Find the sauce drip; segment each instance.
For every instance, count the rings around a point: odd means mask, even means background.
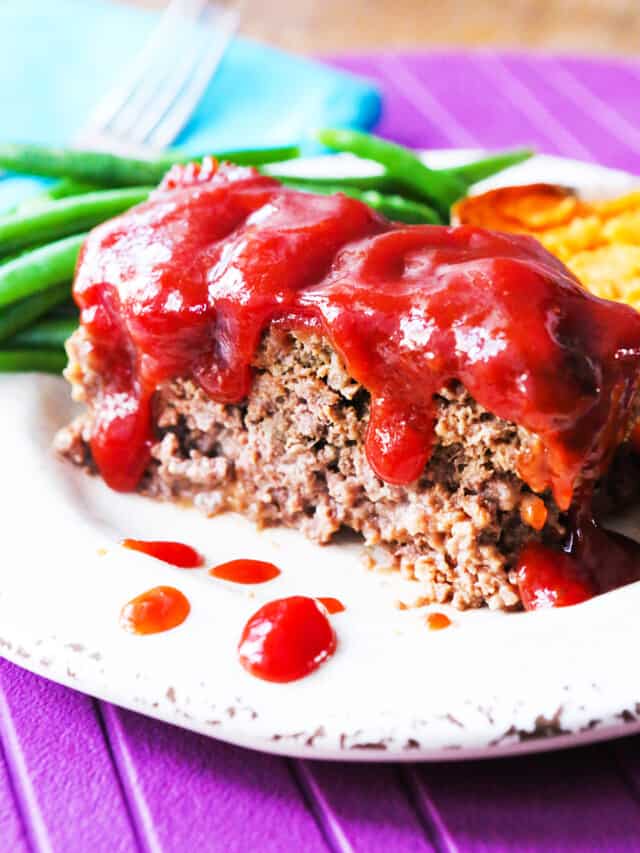
[[[559,607],[570,606],[588,600],[596,594],[595,588],[587,574],[576,560],[569,555],[546,547],[537,543],[529,543],[523,549],[520,555],[516,572],[520,596],[525,610],[532,610],[550,607]]]
[[[550,607],[562,607],[576,604],[640,579],[640,544],[617,533],[603,530],[591,516],[578,512],[563,552],[535,543],[527,543],[521,552],[516,570],[517,581],[523,605],[528,610]]]
[[[264,605],[249,619],[242,633],[238,648],[240,664],[250,673],[263,680],[282,683],[297,680],[311,673],[332,655],[337,645],[336,634],[328,618],[326,608],[315,599],[303,596],[295,596],[272,601]]]
[[[339,599],[332,597],[318,597],[317,600],[318,601],[323,604],[323,605],[331,615],[341,612],[345,611],[346,607]]]
[[[216,566],[210,570],[209,574],[214,577],[241,584],[258,584],[266,582],[275,578],[281,574],[281,570],[272,563],[247,559],[237,559]]]
[[[319,196],[288,189],[253,170],[205,161],[203,166],[175,167],[149,201],[93,230],[83,248],[73,289],[90,349],[90,361],[103,383],[96,399],[91,449],[96,465],[111,488],[134,490],[148,462],[152,440],[151,400],[158,384],[176,377],[191,378],[219,403],[240,403],[251,386],[251,364],[265,327],[274,322],[288,330],[320,330],[342,357],[350,374],[370,392],[371,404],[366,449],[371,468],[387,483],[408,484],[421,475],[433,444],[434,396],[448,382],[459,380],[479,403],[499,417],[523,426],[538,437],[522,456],[519,472],[536,493],[550,487],[561,510],[569,508],[577,480],[594,482],[608,464],[612,449],[625,434],[640,365],[640,315],[627,306],[598,299],[584,291],[566,268],[530,237],[488,232],[474,227],[405,226],[389,222],[358,201],[343,195]]]
[[[203,558],[198,552],[189,546],[181,543],[168,541],[149,541],[130,539],[124,539],[121,544],[126,548],[144,553],[157,559],[180,568],[197,568],[203,565]]]
[[[427,625],[430,630],[438,631],[446,628],[451,625],[451,620],[447,615],[441,612],[432,612],[427,615]]]
[[[176,627],[184,622],[190,611],[190,603],[181,591],[169,586],[158,586],[147,591],[129,601],[122,609],[120,616],[120,623],[123,628],[131,633],[143,635],[158,633],[166,631]]]

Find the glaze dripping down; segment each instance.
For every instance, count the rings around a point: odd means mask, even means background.
[[[529,237],[487,232],[473,227],[402,226],[390,223],[356,200],[341,195],[317,196],[288,189],[253,170],[205,162],[204,166],[173,169],[149,201],[93,231],[82,250],[74,290],[97,373],[106,378],[98,396],[91,445],[94,460],[108,484],[119,490],[134,490],[147,464],[152,439],[151,401],[159,383],[175,377],[192,378],[219,403],[239,403],[251,386],[251,364],[265,328],[272,322],[293,330],[319,329],[345,361],[348,372],[372,394],[366,453],[374,472],[390,483],[407,484],[419,477],[432,450],[433,396],[450,381],[459,380],[483,407],[535,435],[520,461],[521,475],[535,492],[551,488],[560,509],[568,509],[577,484],[596,481],[628,428],[640,364],[640,314],[625,306],[600,300],[585,292],[562,264]]]

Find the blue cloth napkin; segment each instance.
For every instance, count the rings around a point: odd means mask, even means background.
[[[108,91],[132,59],[157,20],[157,13],[132,7],[95,0],[0,0],[0,140],[63,144],[69,142],[84,123],[96,101]],[[304,142],[312,129],[323,126],[341,126],[368,129],[374,125],[380,114],[381,98],[371,83],[325,66],[239,37],[232,42],[194,115],[175,144],[195,153],[216,149],[268,146]],[[33,189],[33,180],[6,178],[0,181],[0,209],[5,208]]]

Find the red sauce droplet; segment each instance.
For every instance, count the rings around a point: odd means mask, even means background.
[[[124,539],[121,544],[127,548],[144,553],[155,558],[180,568],[197,568],[203,565],[203,558],[198,552],[189,546],[181,543],[168,541],[149,541],[129,539]]]
[[[516,570],[517,581],[523,605],[528,610],[550,607],[562,607],[576,604],[640,579],[640,546],[635,542],[617,533],[603,530],[591,517],[585,516],[574,520],[564,551],[555,550],[536,543],[528,543],[521,551]]]
[[[366,443],[368,461],[376,474],[383,480],[392,484],[401,485],[416,481],[423,471],[430,457],[432,439],[431,432],[432,418],[426,418],[426,427],[420,424],[414,413],[400,410],[391,401],[384,398],[379,398],[371,404]]]
[[[427,624],[430,630],[438,631],[447,628],[452,624],[450,618],[445,614],[441,612],[432,612],[427,615]]]
[[[577,561],[568,554],[551,549],[537,543],[529,543],[523,549],[519,557],[516,573],[519,590],[523,606],[527,610],[554,607],[563,607],[573,605],[587,600],[594,596],[596,591],[590,580]]]
[[[213,577],[241,584],[258,584],[266,582],[275,578],[281,574],[280,569],[271,563],[262,561],[245,559],[238,559],[223,563],[211,569],[209,573]]]
[[[334,614],[345,611],[346,607],[340,600],[333,597],[318,597],[317,600],[322,603],[330,614]]]
[[[117,489],[134,489],[147,464],[153,439],[151,405],[158,384],[176,377],[190,378],[219,403],[241,403],[251,388],[251,366],[264,331],[272,322],[291,330],[319,329],[344,360],[348,372],[371,394],[371,416],[365,448],[372,467],[385,481],[403,485],[421,475],[433,444],[434,396],[451,381],[460,381],[480,404],[499,417],[522,426],[538,437],[520,461],[520,472],[535,493],[551,488],[561,510],[569,508],[576,482],[597,481],[629,423],[640,367],[640,315],[627,305],[597,299],[585,291],[568,270],[532,238],[469,227],[406,226],[388,221],[357,200],[340,194],[322,196],[295,191],[254,170],[206,161],[202,166],[175,167],[147,202],[93,230],[82,248],[74,288],[92,365],[103,381],[96,399],[91,451],[105,482]]]
[[[121,626],[132,633],[144,635],[167,631],[178,626],[184,622],[190,611],[190,606],[189,602],[182,592],[172,587],[166,586],[160,586],[151,589],[134,598],[123,607],[120,616],[120,622]]]
[[[269,602],[259,609],[248,621],[243,631],[238,648],[239,659],[243,667],[252,675],[267,681],[284,683],[299,679],[311,673],[332,655],[336,648],[336,635],[325,609],[316,599],[303,596],[294,596]]]

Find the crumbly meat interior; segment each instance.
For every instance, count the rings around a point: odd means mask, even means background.
[[[262,526],[281,525],[298,528],[317,543],[326,543],[344,526],[361,534],[367,546],[381,546],[392,565],[420,583],[419,599],[450,603],[461,609],[482,606],[507,609],[519,607],[519,597],[511,572],[523,542],[534,539],[556,544],[564,532],[557,507],[549,493],[536,497],[516,473],[518,457],[531,437],[525,430],[498,418],[479,406],[460,385],[442,389],[437,398],[436,446],[422,477],[410,486],[395,486],[382,482],[369,467],[364,449],[370,395],[348,375],[341,360],[323,337],[269,330],[255,359],[255,376],[251,394],[241,406],[216,404],[191,380],[177,379],[159,387],[153,402],[157,440],[152,449],[152,458],[138,491],[165,500],[188,499],[209,515],[235,509]],[[77,463],[92,469],[89,441],[92,414],[91,401],[100,390],[100,376],[90,369],[88,343],[80,329],[67,345],[71,361],[66,375],[74,387],[74,397],[87,403],[87,411],[57,437],[58,450]],[[546,514],[545,526],[537,532],[527,520]]]

